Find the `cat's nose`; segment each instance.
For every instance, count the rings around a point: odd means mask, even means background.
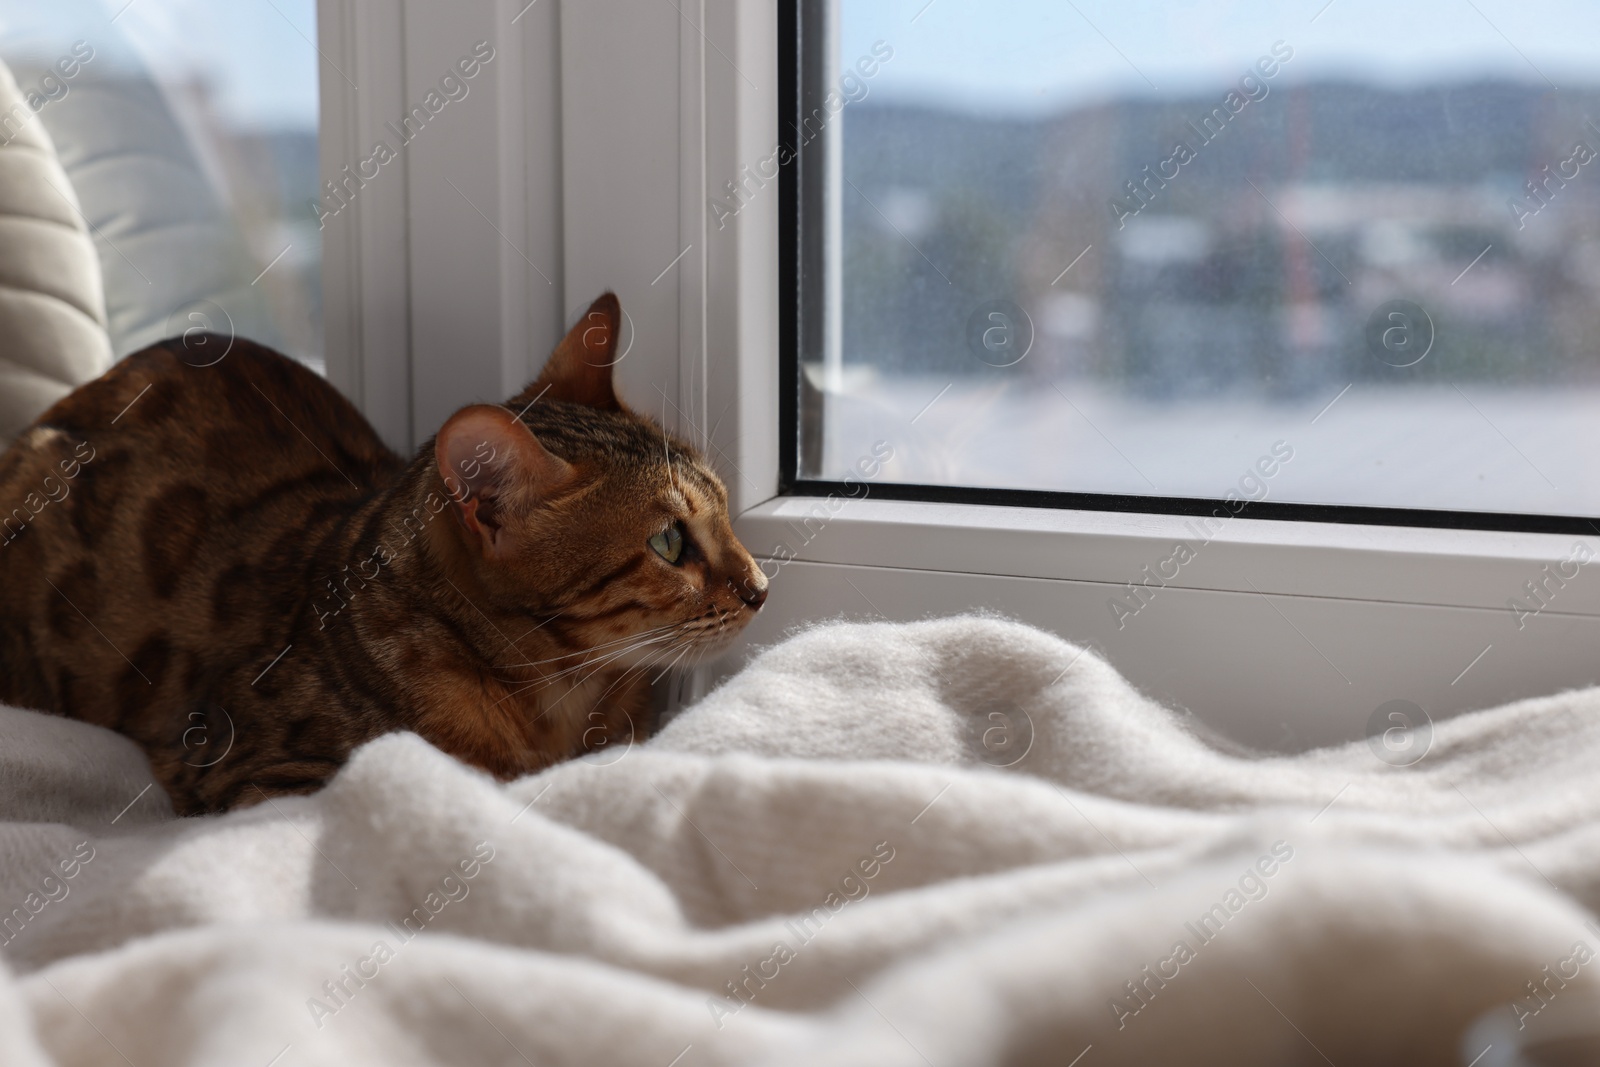
[[[740,599],[754,611],[759,611],[767,598],[768,592],[767,587],[764,582],[758,587],[752,579],[748,578],[741,582],[730,581]]]

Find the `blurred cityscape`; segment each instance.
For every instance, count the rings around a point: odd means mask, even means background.
[[[1365,321],[1386,300],[1408,298],[1428,310],[1439,336],[1430,357],[1405,375],[1408,382],[1440,377],[1526,384],[1600,380],[1592,342],[1600,317],[1600,168],[1572,161],[1575,142],[1600,147],[1586,114],[1600,114],[1600,93],[1485,83],[1407,92],[1340,83],[1284,88],[1249,109],[1208,145],[1190,124],[1213,111],[1223,94],[1181,100],[1112,102],[1040,120],[1004,120],[868,101],[844,116],[844,359],[889,369],[981,375],[992,372],[966,344],[966,317],[986,301],[1010,299],[1027,312],[1036,330],[1033,351],[1014,371],[1047,376],[1085,374],[1152,397],[1224,390],[1295,396],[1390,373],[1364,346]],[[1164,183],[1156,167],[1181,139],[1197,157]],[[1544,209],[1526,190],[1529,181],[1546,181]],[[1113,197],[1139,212],[1118,220]],[[1139,182],[1147,206],[1132,198],[1127,182]],[[1528,204],[1520,221],[1508,202]]]
[[[1600,412],[1600,166],[1599,91],[1489,80],[1406,90],[1339,81],[1277,86],[1208,141],[1199,127],[1230,88],[1180,98],[1110,100],[1039,118],[1004,117],[869,100],[843,113],[842,389],[829,399],[825,469],[848,465],[862,446],[870,407],[901,395],[895,411],[953,382],[940,408],[976,412],[970,429],[999,460],[918,464],[914,449],[888,476],[900,480],[1147,493],[1163,478],[1138,476],[1120,461],[1109,479],[1034,446],[1048,434],[1028,420],[1073,420],[1051,383],[1125,425],[1159,426],[1166,411],[1190,426],[1191,469],[1161,488],[1176,495],[1212,495],[1236,457],[1224,446],[1241,426],[1303,425],[1348,385],[1350,413],[1380,394],[1415,397],[1414,418],[1454,405],[1445,423],[1477,419],[1464,393],[1480,395],[1479,414],[1492,422],[1493,398],[1537,391],[1550,418],[1585,426]],[[1562,483],[1531,471],[1512,447],[1503,457],[1531,486],[1514,501],[1467,489],[1428,506],[1525,510],[1600,510],[1600,480]],[[1428,356],[1411,365],[1373,348],[1368,326],[1385,303],[1408,300],[1426,311]],[[973,319],[1013,304],[1025,358],[990,359],[974,343]],[[1416,497],[1391,468],[1388,487],[1304,485],[1296,498],[1327,502],[1404,504]],[[1356,468],[1369,441],[1329,441]],[[1194,153],[1182,166],[1169,162],[1179,141]],[[1241,463],[1267,441],[1240,443]],[[1130,457],[1139,443],[1117,441]]]

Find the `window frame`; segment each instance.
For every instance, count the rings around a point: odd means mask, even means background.
[[[1413,699],[1435,716],[1600,681],[1600,658],[1590,654],[1600,615],[1600,584],[1589,567],[1520,630],[1506,602],[1594,530],[1452,528],[1430,511],[1428,526],[1397,525],[1356,509],[1250,505],[1122,629],[1106,606],[1168,554],[1193,514],[1213,511],[1212,502],[947,491],[944,500],[902,500],[922,488],[796,480],[795,397],[782,388],[798,369],[797,170],[751,185],[733,218],[716,209],[744,168],[767,158],[782,138],[780,115],[798,116],[798,62],[780,42],[796,39],[802,0],[590,0],[570,6],[512,0],[320,0],[321,49],[362,84],[357,95],[324,66],[324,178],[404,106],[477,21],[500,52],[492,82],[480,81],[451,137],[408,162],[402,178],[357,204],[354,221],[325,252],[330,375],[397,447],[408,450],[432,433],[435,414],[472,401],[499,402],[536,373],[574,308],[608,288],[618,291],[640,341],[616,369],[620,395],[700,446],[727,483],[736,533],[772,577],[772,596],[732,656],[685,674],[678,697],[689,700],[785,633],[825,618],[906,620],[986,609],[1028,622],[1099,651],[1135,685],[1250,742],[1295,745],[1361,735],[1373,710],[1389,698]],[[464,152],[487,183],[474,215],[441,182]],[[456,305],[479,309],[463,322]],[[454,336],[430,327],[455,322]]]
[[[802,352],[822,327],[799,287],[822,266],[815,197],[827,179],[798,133],[823,65],[805,51],[808,38],[831,46],[820,10],[828,0],[779,0],[780,129],[796,147],[797,161],[780,174],[779,493],[741,515],[735,530],[780,576],[791,570],[815,585],[835,574],[849,583],[834,611],[901,618],[985,608],[1028,620],[1102,652],[1136,684],[1249,742],[1273,748],[1361,736],[1384,697],[1417,698],[1435,715],[1600,681],[1600,669],[1580,653],[1600,620],[1600,583],[1570,578],[1535,616],[1519,616],[1511,604],[1534,580],[1551,590],[1548,565],[1572,555],[1576,541],[1600,546],[1600,527],[1585,517],[1257,501],[1230,505],[1224,500],[886,483],[852,483],[800,477]],[[1226,519],[1195,564],[1164,580],[1145,610],[1190,614],[1190,622],[1129,642],[1128,616],[1119,620],[1110,603],[1138,604],[1134,591],[1179,541],[1197,545],[1192,518],[1219,514]],[[1191,656],[1183,679],[1170,677],[1170,660],[1182,661],[1201,617],[1206,627],[1274,651],[1251,677]],[[1311,684],[1287,739],[1272,732],[1273,702],[1317,675],[1330,685]],[[1356,650],[1355,682],[1326,675],[1339,646]],[[770,603],[790,617],[759,630],[762,637],[808,620],[805,609],[786,613],[780,587]],[[866,595],[874,578],[896,593]],[[1541,657],[1516,642],[1544,640]],[[1503,659],[1483,661],[1499,643]]]
[[[827,82],[825,58],[817,52],[834,46],[825,27],[826,11],[843,0],[780,0],[779,78],[786,92],[779,106],[779,124],[794,145],[797,162],[779,176],[785,185],[781,205],[779,253],[783,271],[782,292],[792,295],[782,303],[784,320],[780,327],[780,408],[782,425],[794,431],[782,433],[779,493],[810,496],[850,495],[855,490],[844,482],[802,476],[803,416],[821,417],[801,408],[815,390],[804,391],[800,357],[820,328],[821,300],[808,302],[801,287],[812,277],[820,289],[826,267],[818,195],[826,195],[821,149],[830,143],[821,137],[809,143],[800,133],[809,106],[814,111]],[[1600,533],[1595,517],[1445,509],[1427,509],[1262,500],[1245,502],[1234,515],[1262,520],[1584,535]],[[1039,490],[897,482],[874,484],[872,493],[881,499],[946,504],[1191,516],[1208,516],[1227,503],[1213,498]],[[821,47],[808,51],[807,41],[820,42]]]

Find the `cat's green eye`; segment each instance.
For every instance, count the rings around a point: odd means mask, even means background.
[[[670,563],[676,564],[681,556],[683,545],[683,537],[680,524],[674,523],[665,530],[649,538],[649,545],[664,559]]]

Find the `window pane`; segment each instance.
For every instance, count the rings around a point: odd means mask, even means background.
[[[1013,0],[1000,6],[957,0],[838,0],[825,68],[806,104],[817,146],[834,145],[837,168],[809,185],[807,231],[828,284],[807,286],[806,300],[829,304],[802,342],[802,476],[841,479],[884,440],[895,452],[877,478],[912,483],[1211,498],[1233,493],[1282,501],[1552,514],[1596,514],[1600,504],[1600,158],[1600,6],[1571,0],[1306,1],[1216,0],[1179,5],[1153,0]]]
[[[203,0],[0,0],[0,56],[38,103],[33,117],[51,136],[93,232],[102,267],[114,349],[119,355],[200,326],[267,343],[321,370],[323,357],[319,230],[309,203],[318,195],[318,65],[315,0],[227,3]]]

